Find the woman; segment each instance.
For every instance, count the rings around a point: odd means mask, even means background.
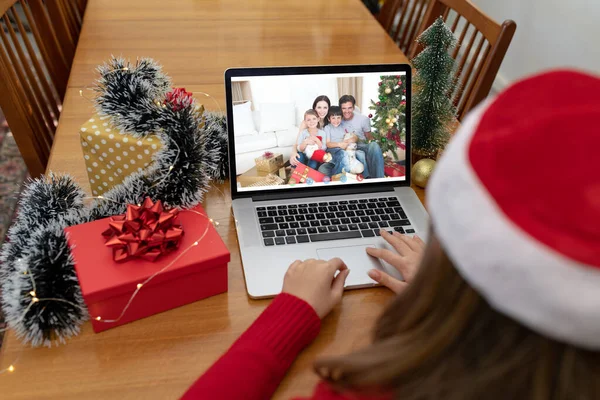
[[[328,112],[331,105],[330,99],[326,95],[321,95],[316,97],[313,103],[312,109],[316,111],[319,117],[318,129],[322,129],[328,124],[327,117]],[[299,128],[298,135],[294,143],[290,157],[290,164],[295,167],[299,162],[306,165],[308,161],[303,154],[298,152],[297,145],[298,140],[301,133],[302,132],[307,129],[305,121],[303,120]]]
[[[418,239],[381,233],[395,250],[367,249],[369,254],[389,262],[405,276],[402,283],[375,269],[369,276],[399,293],[377,322],[370,347],[350,355],[315,361],[314,368],[322,379],[311,399],[371,399],[382,398],[410,400],[600,399],[600,225],[600,174],[600,160],[595,154],[600,142],[594,126],[600,115],[600,79],[575,72],[557,71],[521,81],[473,111],[445,150],[428,185],[428,210],[431,215],[432,232],[426,250]],[[320,320],[340,301],[348,270],[340,259],[295,261],[286,274],[282,292],[225,355],[187,391],[185,398],[270,398],[296,355],[318,334]],[[568,145],[570,154],[578,155],[555,169],[555,147]],[[556,86],[570,94],[560,104],[552,100]]]

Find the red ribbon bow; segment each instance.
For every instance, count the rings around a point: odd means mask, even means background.
[[[174,89],[166,94],[166,98],[164,102],[166,104],[170,104],[174,111],[178,111],[186,107],[191,104],[192,100],[192,93],[185,90],[185,88],[172,88]]]
[[[264,154],[265,159],[269,159],[269,158],[273,157],[274,153],[268,151],[267,150]]]
[[[106,238],[105,246],[113,248],[113,258],[115,262],[124,262],[137,257],[153,262],[160,256],[177,249],[184,233],[182,227],[176,219],[179,212],[176,208],[165,212],[160,199],[154,204],[150,198],[146,198],[140,207],[132,204],[127,205],[126,214],[111,217],[108,229],[101,234]]]

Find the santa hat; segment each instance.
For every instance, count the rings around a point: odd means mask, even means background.
[[[600,350],[600,79],[586,74],[570,71],[556,71],[530,78],[515,84],[496,98],[481,105],[468,116],[440,159],[428,186],[427,203],[436,235],[462,277],[497,310],[539,333],[563,342],[590,349]]]

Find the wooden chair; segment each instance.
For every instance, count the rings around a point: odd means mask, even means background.
[[[36,177],[44,173],[52,144],[81,26],[87,0],[0,0],[0,105],[31,176]]]
[[[382,7],[378,16],[378,21],[392,38],[405,55],[409,55],[415,46],[415,40],[417,36],[430,0],[386,0]]]
[[[459,120],[488,96],[498,71],[516,30],[516,23],[510,19],[498,24],[468,0],[431,0],[423,21],[419,30],[419,35],[441,15],[459,41],[451,54],[456,61],[456,69],[453,79],[453,89],[450,95],[458,110],[457,115]],[[409,55],[411,59],[422,50],[420,46],[415,46]]]

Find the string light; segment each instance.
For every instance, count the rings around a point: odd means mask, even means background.
[[[142,283],[137,283],[137,290],[133,293],[124,309],[122,311],[118,318],[112,320],[108,319],[104,319],[100,316],[93,317],[94,320],[106,323],[113,323],[117,322],[122,318],[142,286],[148,283],[157,276],[164,272],[182,257],[183,257],[185,253],[194,247],[199,245],[200,242],[208,232],[208,223],[206,228],[202,235],[189,247],[181,253],[169,264],[151,276]],[[21,321],[34,304],[40,302],[46,302],[57,301],[66,303],[79,308],[79,305],[63,299],[53,298],[46,298],[40,299],[36,297],[33,297],[31,302],[20,318],[17,323]],[[195,210],[181,210],[184,212],[191,212],[206,218],[212,223],[218,225],[218,221],[212,218],[210,218],[206,215]],[[7,372],[14,372],[15,368],[14,366],[20,358],[20,353],[11,365],[4,370],[0,370],[0,374]],[[214,185],[211,185],[212,189],[217,190],[225,201],[226,201],[228,197],[221,189]],[[33,296],[32,292],[35,293],[35,280],[27,270],[23,273],[29,275],[32,285],[34,288],[29,294]],[[93,198],[101,199],[111,201],[113,200],[100,196],[94,196]],[[231,210],[227,218],[233,216],[233,212]],[[7,328],[1,329],[0,332],[8,331],[8,326]],[[234,220],[237,225],[237,221],[234,216]]]
[[[200,241],[205,237],[209,230],[209,225],[207,224],[206,228],[202,235],[190,246],[182,251],[173,261],[152,275],[143,282],[137,284],[137,290],[134,291],[128,302],[116,319],[104,319],[100,316],[93,317],[94,320],[108,323],[114,323],[119,321],[124,315],[136,296],[141,287],[148,283],[157,276],[163,273],[173,265],[190,250],[194,247],[199,245]],[[33,305],[38,303],[55,301],[69,304],[80,309],[80,305],[71,302],[64,299],[54,298],[38,298],[35,289],[35,281],[27,269],[22,273],[29,276],[34,290],[28,292],[32,297],[29,305],[19,319],[15,323],[22,321]],[[219,226],[219,222],[195,210],[181,210],[191,212],[201,216],[207,218],[214,227]],[[86,199],[96,199],[118,203],[118,202],[100,195],[98,196],[90,196],[84,198]],[[203,92],[192,92],[201,94],[212,99],[222,114],[222,109],[216,99],[207,93]],[[170,165],[168,171],[160,181],[151,186],[152,187],[162,183],[174,168],[174,165]],[[0,370],[0,374],[7,371],[14,372],[14,367],[20,356],[6,369]],[[220,193],[224,201],[227,202],[227,195],[221,189],[214,185],[210,186]],[[79,89],[79,95],[94,104],[92,100],[84,96],[84,90],[93,90],[86,86],[83,90]],[[173,143],[177,148],[177,153],[175,157],[176,164],[181,151],[177,143],[173,141]],[[120,69],[116,69],[107,73],[107,74],[119,71],[129,71],[128,66]],[[0,333],[9,329],[8,325],[5,329],[0,329]],[[234,214],[231,209],[228,218]],[[198,105],[196,109],[203,108],[203,105]],[[172,140],[170,137],[164,135],[167,139]],[[236,225],[238,221],[234,218]]]

